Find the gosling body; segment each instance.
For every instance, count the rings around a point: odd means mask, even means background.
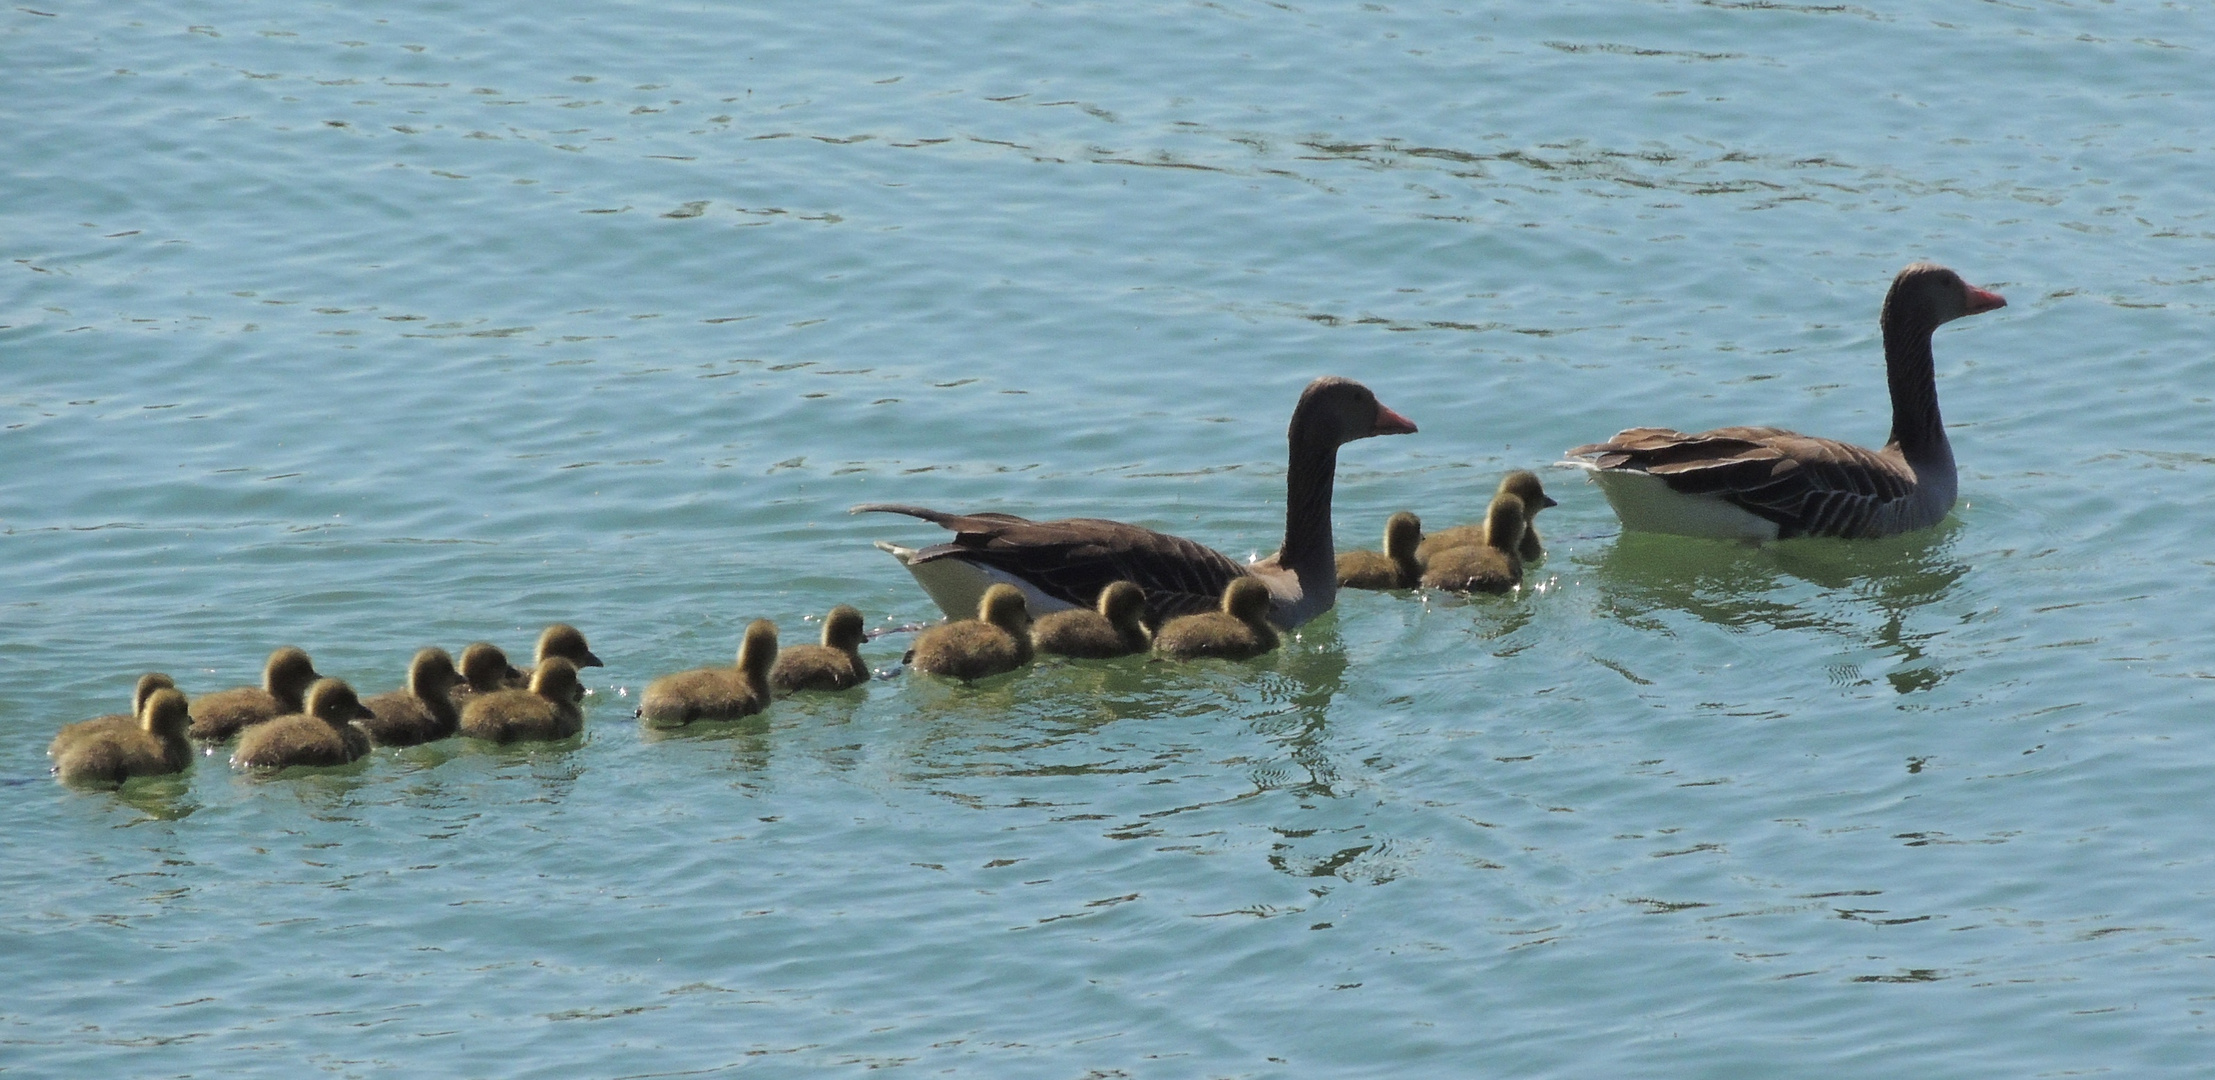
[[[101,737],[103,733],[139,729],[147,700],[158,689],[176,689],[173,679],[165,673],[150,672],[142,675],[135,684],[131,712],[104,715],[64,726],[50,743],[48,754],[57,760],[72,746],[86,739]]]
[[[1275,649],[1281,638],[1268,618],[1269,598],[1266,588],[1253,579],[1243,578],[1232,581],[1223,594],[1219,611],[1182,616],[1167,623],[1154,638],[1155,653],[1178,660],[1206,658],[1241,660],[1257,657]]]
[[[779,652],[769,673],[769,685],[775,693],[786,694],[802,691],[841,691],[867,682],[871,672],[857,650],[865,637],[865,619],[858,609],[842,603],[825,616],[820,644],[794,646]]]
[[[310,686],[320,679],[306,651],[288,645],[272,652],[265,663],[261,687],[239,687],[205,695],[190,703],[190,737],[206,742],[224,743],[244,729],[285,715],[300,713],[304,707],[304,696]]]
[[[758,619],[747,625],[733,667],[695,669],[663,676],[650,683],[641,697],[638,716],[649,723],[662,726],[676,726],[698,721],[734,720],[763,711],[770,701],[770,673],[777,658],[777,630],[771,621]]]
[[[1523,501],[1514,494],[1503,491],[1495,495],[1487,514],[1484,543],[1463,545],[1434,553],[1426,565],[1421,583],[1427,587],[1466,592],[1507,593],[1521,583],[1523,569],[1519,551],[1526,520]]]
[[[946,623],[923,632],[916,640],[910,659],[911,666],[927,674],[970,681],[1016,670],[1032,660],[1031,623],[1024,593],[1012,584],[996,583],[986,589],[979,601],[978,618]]]
[[[232,759],[234,765],[273,769],[297,766],[326,767],[347,764],[370,752],[369,736],[351,722],[372,716],[348,684],[339,679],[328,678],[317,681],[308,691],[304,712],[286,715],[252,727],[242,737]]]
[[[1336,557],[1339,587],[1375,590],[1412,588],[1420,578],[1421,570],[1416,554],[1424,541],[1420,519],[1413,512],[1401,511],[1388,517],[1381,551],[1362,550],[1339,553]]]
[[[462,708],[460,734],[496,742],[561,740],[580,734],[584,720],[578,703],[583,692],[574,663],[556,655],[536,665],[528,689],[505,689],[475,697]]]
[[[183,771],[194,757],[187,733],[191,721],[186,697],[173,686],[153,688],[144,699],[134,724],[86,727],[109,718],[73,725],[79,734],[56,755],[55,772],[60,779],[71,784],[120,784],[132,777],[172,774]]]

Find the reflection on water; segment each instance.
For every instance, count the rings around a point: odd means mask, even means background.
[[[1666,612],[1681,611],[1729,629],[1815,630],[1845,637],[1898,660],[1887,679],[1900,694],[1934,688],[1953,672],[1925,665],[1926,646],[1937,634],[1910,631],[1908,623],[1915,612],[1944,600],[1971,568],[1953,554],[1961,524],[1952,518],[1938,527],[1905,536],[1869,541],[1805,539],[1763,544],[1704,540],[1626,531],[1595,560],[1579,560],[1595,567],[1604,605],[1630,626],[1667,631]],[[1873,629],[1862,616],[1871,606],[1882,616]]]

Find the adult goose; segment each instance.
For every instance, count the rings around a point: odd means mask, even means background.
[[[957,534],[952,541],[916,550],[881,542],[877,545],[897,557],[948,616],[962,618],[976,611],[986,587],[1003,582],[1023,591],[1033,617],[1061,610],[1093,607],[1101,590],[1117,580],[1131,580],[1145,592],[1147,621],[1158,626],[1173,616],[1212,610],[1229,582],[1249,575],[1262,581],[1270,595],[1270,620],[1289,630],[1333,607],[1337,585],[1331,526],[1331,501],[1338,447],[1370,436],[1415,433],[1417,425],[1379,402],[1369,388],[1345,378],[1322,377],[1306,386],[1289,422],[1286,527],[1278,552],[1246,565],[1196,542],[1122,522],[1087,518],[1036,522],[1004,513],[953,514],[908,505],[863,504],[851,512],[896,512],[941,525]]]
[[[1609,440],[1569,449],[1566,463],[1585,468],[1613,505],[1625,528],[1705,537],[1765,540],[1809,536],[1876,538],[1930,527],[1945,518],[1956,498],[1957,472],[1936,399],[1931,341],[1933,332],[1948,321],[2006,306],[2001,295],[1968,285],[1952,269],[1918,262],[1900,271],[1886,296],[1880,317],[1893,416],[1889,441],[1878,450],[1767,427],[1730,427],[1692,434],[1661,428],[1628,428]]]

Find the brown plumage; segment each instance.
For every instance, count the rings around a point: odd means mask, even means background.
[[[906,514],[954,531],[953,541],[912,551],[882,542],[877,545],[899,558],[950,618],[967,616],[991,582],[1017,583],[1038,615],[1094,603],[1100,591],[1116,580],[1130,580],[1144,590],[1150,626],[1180,614],[1213,609],[1224,587],[1235,577],[1262,578],[1271,595],[1271,619],[1290,629],[1332,608],[1337,590],[1329,511],[1338,451],[1347,442],[1374,436],[1414,433],[1415,424],[1379,402],[1369,389],[1352,380],[1324,376],[1304,389],[1287,430],[1285,532],[1278,552],[1246,565],[1193,541],[1118,521],[1084,518],[1037,522],[1003,513],[952,514],[908,505],[866,504],[852,509]]]
[[[56,754],[55,771],[62,781],[74,784],[120,784],[131,777],[169,774],[183,771],[194,755],[186,733],[191,720],[186,696],[172,686],[153,688],[142,700],[136,725],[107,725],[91,730],[83,724],[72,726],[79,734]]]
[[[469,697],[511,689],[527,688],[530,674],[514,667],[500,648],[487,642],[479,641],[465,647],[459,661],[458,670],[463,679],[450,690],[450,698],[459,706],[464,705]]]
[[[605,665],[589,647],[583,634],[574,626],[564,623],[555,623],[546,627],[536,642],[533,666],[552,656],[559,656],[568,659],[579,669]]]
[[[787,694],[807,690],[840,691],[868,682],[870,670],[859,654],[858,647],[865,638],[865,621],[861,612],[852,606],[842,604],[833,608],[824,619],[820,645],[801,644],[779,651],[769,673],[769,685],[776,693]]]
[[[778,636],[774,623],[762,618],[750,623],[743,634],[733,667],[696,669],[667,675],[651,681],[642,695],[637,716],[651,724],[671,727],[697,721],[735,720],[761,711],[770,703],[770,673],[777,658]]]
[[[1031,661],[1033,653],[1027,604],[1022,591],[1007,583],[990,585],[980,601],[977,618],[946,623],[923,632],[915,641],[909,663],[923,673],[965,680],[980,679],[1018,669]]]
[[[284,715],[301,713],[307,689],[320,678],[307,653],[297,647],[287,646],[273,651],[266,660],[261,687],[240,687],[205,695],[191,702],[191,737],[200,741],[220,743],[231,738],[242,729]]]
[[[416,653],[410,664],[406,688],[372,696],[362,703],[373,716],[357,723],[377,746],[409,746],[446,738],[458,730],[459,709],[450,698],[450,690],[462,679],[450,655],[441,648],[425,648]]]
[[[1879,314],[1893,417],[1889,442],[1877,450],[1770,427],[1737,426],[1690,434],[1660,427],[1630,428],[1605,441],[1572,448],[1567,455],[1601,485],[1626,528],[1726,538],[1779,539],[1802,536],[1881,537],[1936,525],[1952,509],[1957,493],[1958,473],[1936,399],[1931,338],[1936,328],[1952,320],[2006,306],[2000,295],[1968,285],[1953,270],[1919,262],[1903,269],[1893,281]]]
[[[351,722],[371,715],[348,684],[338,679],[325,677],[309,688],[305,703],[305,712],[289,714],[252,727],[243,734],[232,758],[233,765],[261,768],[282,768],[296,766],[326,767],[347,764],[370,752],[369,736]]]
[[[1074,609],[1047,614],[1032,623],[1030,636],[1035,652],[1084,659],[1103,659],[1143,652],[1150,647],[1150,637],[1142,623],[1145,604],[1144,592],[1134,583],[1119,580],[1101,591],[1095,609]]]
[[[1218,611],[1184,616],[1167,623],[1155,636],[1154,649],[1157,654],[1180,660],[1211,658],[1242,660],[1262,655],[1278,647],[1279,635],[1267,616],[1269,609],[1267,590],[1257,581],[1239,578],[1224,590]]]
[[[583,728],[583,715],[578,704],[583,692],[575,665],[566,658],[554,655],[535,667],[528,689],[505,689],[474,697],[461,709],[460,734],[497,742],[558,740],[576,736]]]
[[[1413,588],[1420,576],[1421,569],[1417,561],[1417,552],[1425,540],[1419,518],[1413,512],[1401,511],[1388,517],[1381,551],[1358,550],[1338,553],[1336,559],[1339,587],[1373,590]]]
[[[1434,552],[1425,567],[1421,582],[1425,587],[1504,594],[1517,586],[1522,579],[1522,564],[1518,553],[1524,528],[1525,514],[1523,502],[1516,495],[1503,491],[1494,496],[1485,521],[1485,543],[1470,544]]]
[[[1496,489],[1495,496],[1502,493],[1515,495],[1522,500],[1525,512],[1524,534],[1516,552],[1523,562],[1530,563],[1543,558],[1544,548],[1534,524],[1535,517],[1540,510],[1556,506],[1558,502],[1546,494],[1536,473],[1526,470],[1515,470],[1504,477]],[[1453,548],[1486,544],[1486,523],[1477,523],[1452,527],[1427,535],[1418,546],[1415,555],[1419,566],[1427,563],[1433,553]]]
[[[136,681],[132,697],[132,711],[128,713],[108,714],[64,726],[50,743],[48,754],[57,759],[71,746],[82,740],[99,736],[105,732],[135,730],[141,728],[146,700],[157,690],[176,688],[173,679],[165,673],[147,672]]]

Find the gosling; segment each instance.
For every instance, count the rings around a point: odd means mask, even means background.
[[[261,687],[244,686],[205,695],[191,703],[191,738],[217,744],[228,740],[245,728],[286,715],[299,714],[304,707],[304,694],[320,677],[306,651],[288,645],[272,652],[266,660]]]
[[[745,628],[733,667],[696,669],[663,676],[650,682],[642,695],[637,716],[656,726],[679,726],[695,721],[732,720],[759,713],[770,701],[770,674],[777,659],[778,637],[774,622],[757,618]]]
[[[842,691],[867,682],[871,672],[857,651],[865,636],[865,624],[863,614],[853,606],[841,604],[833,608],[824,619],[820,645],[797,645],[778,653],[768,676],[769,687],[779,695],[808,690]]]
[[[500,690],[472,698],[462,709],[459,731],[462,735],[497,742],[562,740],[579,734],[584,724],[579,702],[583,693],[576,666],[565,657],[552,656],[537,666],[532,675],[529,688]]]
[[[426,648],[417,652],[411,661],[405,689],[373,695],[362,703],[373,715],[358,724],[377,746],[410,746],[451,737],[458,730],[459,712],[449,693],[462,679],[451,657],[444,649]]]
[[[546,627],[536,642],[533,666],[554,655],[569,659],[577,668],[604,666],[603,662],[589,647],[583,634],[574,626],[564,623],[555,623]]]
[[[1031,623],[1024,594],[1011,584],[997,583],[989,587],[980,599],[978,618],[945,623],[919,634],[910,655],[913,667],[928,674],[971,681],[1015,670],[1032,660]]]
[[[1502,492],[1494,496],[1485,521],[1485,543],[1461,546],[1434,553],[1427,563],[1420,583],[1426,587],[1466,592],[1507,593],[1518,586],[1522,577],[1522,564],[1519,553],[1526,520],[1523,501],[1512,493]]]
[[[184,770],[194,755],[186,734],[191,721],[187,698],[171,686],[154,688],[142,701],[136,725],[89,727],[106,719],[85,722],[64,730],[65,737],[74,729],[79,735],[58,753],[54,771],[65,783],[119,785],[131,777],[173,774]]]
[[[340,679],[324,678],[309,688],[303,712],[286,715],[252,727],[242,736],[231,760],[235,766],[276,769],[294,766],[327,767],[347,764],[369,753],[369,736],[350,722],[372,716],[349,685]]]
[[[64,726],[51,742],[48,750],[49,756],[59,759],[71,746],[90,738],[100,737],[105,732],[140,730],[147,699],[158,689],[176,689],[173,679],[165,673],[148,672],[138,679],[133,692],[131,714],[109,714]]]
[[[1234,579],[1224,591],[1219,611],[1180,616],[1163,626],[1153,641],[1156,654],[1182,660],[1209,657],[1234,660],[1252,659],[1275,649],[1279,643],[1278,630],[1266,619],[1271,605],[1267,588],[1259,579],[1248,576]]]
[[[463,680],[450,690],[450,696],[459,706],[471,697],[505,690],[527,688],[530,675],[514,667],[500,648],[487,642],[479,641],[466,646],[461,655],[458,668]]]
[[[1096,610],[1076,609],[1051,613],[1036,620],[1031,627],[1031,641],[1035,652],[1084,659],[1104,659],[1144,652],[1150,647],[1150,638],[1142,622],[1145,602],[1144,591],[1132,581],[1117,581],[1102,589],[1096,600]]]
[[[1413,512],[1401,511],[1390,516],[1386,522],[1382,551],[1357,550],[1337,554],[1336,562],[1339,587],[1372,590],[1406,589],[1414,587],[1422,573],[1415,553],[1424,542],[1420,519]]]
[[[1545,494],[1538,475],[1528,470],[1516,470],[1504,477],[1494,494],[1512,494],[1523,501],[1525,512],[1525,528],[1523,538],[1517,546],[1518,557],[1527,564],[1544,558],[1544,548],[1533,522],[1538,511],[1558,505],[1557,501]],[[1416,551],[1417,563],[1426,565],[1433,554],[1454,548],[1486,544],[1486,524],[1480,523],[1454,527],[1432,534],[1421,542]]]

